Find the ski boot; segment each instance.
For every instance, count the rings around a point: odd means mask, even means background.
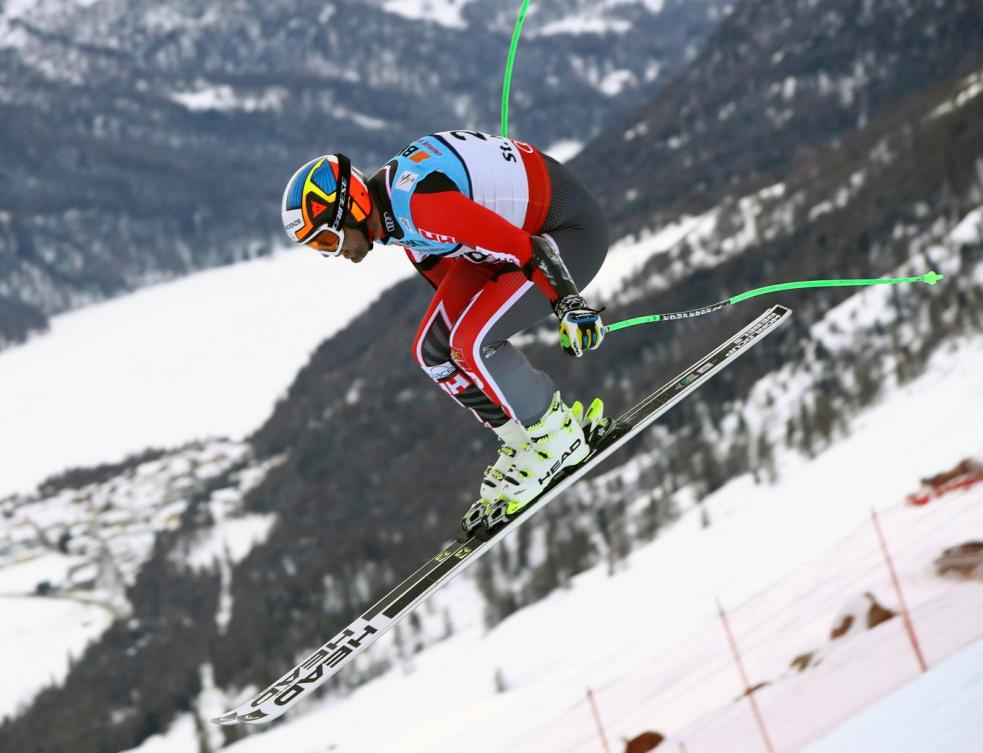
[[[480,499],[474,503],[462,519],[462,528],[469,534],[483,523],[488,511],[488,501],[497,498],[507,473],[511,472],[514,462],[520,451],[530,444],[530,438],[520,423],[511,418],[507,423],[492,430],[497,434],[500,441],[499,456],[495,464],[486,468],[480,491]]]
[[[506,462],[500,456],[499,463],[487,470],[481,491],[481,499],[473,504],[461,523],[466,533],[470,533],[483,524],[486,528],[491,529],[506,521],[539,496],[561,470],[579,464],[589,456],[593,441],[601,436],[609,423],[603,416],[603,402],[596,398],[585,413],[582,404],[578,401],[568,408],[556,392],[546,413],[537,423],[525,428],[527,441],[519,442],[514,455],[510,453]]]

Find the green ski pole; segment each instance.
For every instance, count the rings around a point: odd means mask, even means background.
[[[501,120],[501,136],[507,136],[508,122],[508,107],[512,73],[519,40],[530,0],[523,0],[514,29],[507,60],[506,68],[503,82]]]
[[[914,283],[920,282],[933,285],[945,277],[933,270],[919,276],[900,278],[817,280],[782,283],[758,288],[703,307],[677,312],[655,314],[628,319],[605,326],[605,332],[611,332],[641,324],[697,317],[717,311],[727,306],[758,296],[788,290],[808,288],[862,286]]]

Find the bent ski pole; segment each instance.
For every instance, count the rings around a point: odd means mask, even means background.
[[[933,270],[919,276],[900,278],[817,280],[804,281],[776,284],[755,289],[706,306],[683,311],[648,315],[629,319],[614,323],[605,327],[606,333],[641,324],[696,317],[711,313],[733,304],[758,296],[776,292],[796,289],[826,287],[869,286],[874,285],[915,283],[919,282],[934,285],[945,277]]]

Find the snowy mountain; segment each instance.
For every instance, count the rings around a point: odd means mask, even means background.
[[[64,680],[0,730],[0,741],[18,750],[123,751],[139,745],[239,749],[433,750],[441,744],[503,750],[543,727],[534,749],[560,749],[567,707],[582,702],[583,687],[631,675],[639,684],[617,684],[619,735],[642,731],[632,705],[653,686],[668,694],[707,658],[700,650],[635,677],[634,672],[714,615],[712,593],[734,607],[787,573],[798,595],[813,588],[791,576],[862,523],[870,507],[896,504],[924,478],[979,451],[979,337],[983,296],[983,99],[979,68],[962,72],[968,23],[937,52],[883,74],[889,94],[862,119],[783,130],[783,137],[737,150],[750,167],[721,162],[721,182],[690,204],[680,183],[649,186],[655,195],[672,190],[653,228],[638,220],[615,246],[595,294],[607,304],[606,321],[697,306],[761,285],[795,279],[908,276],[935,269],[947,276],[939,285],[795,292],[780,299],[796,311],[791,324],[560,500],[327,688],[323,704],[312,703],[269,733],[247,737],[208,728],[203,719],[278,675],[444,543],[494,450],[489,438],[422,375],[406,351],[429,291],[418,279],[403,281],[316,350],[273,412],[219,476],[198,480],[192,471],[160,480],[179,508],[176,524],[123,549],[143,565],[123,595],[128,618],[83,634],[94,641]],[[547,330],[523,337],[530,358],[556,375],[566,396],[603,395],[614,414],[755,314],[752,301],[709,317],[611,333],[601,358],[586,358],[572,370]],[[82,535],[71,512],[93,498],[124,507],[142,466],[180,468],[187,447],[72,476],[11,501],[10,569],[20,597],[39,584],[17,558],[32,551],[55,574],[42,589],[71,594],[88,587],[64,576],[77,554],[44,544]],[[756,636],[758,645],[781,641],[781,662],[818,650],[826,663],[803,677],[822,678],[901,623],[831,643],[825,633],[866,592],[856,569],[834,580],[806,622]],[[949,582],[925,569],[978,523],[978,489],[959,499],[957,516],[903,509],[894,519],[925,524],[924,545],[907,546],[903,566],[959,636],[979,636],[973,610],[949,603]],[[769,4],[745,2],[732,16],[759,19],[761,38],[781,37],[783,49],[821,52],[837,40],[809,9],[832,7],[816,3],[776,20]],[[734,714],[743,687],[718,664],[663,728],[679,734],[715,709]],[[774,47],[741,44],[751,26],[726,26],[677,83],[705,75],[707,62],[740,49],[747,69],[768,71]],[[767,663],[763,699],[816,688]],[[894,49],[920,39],[926,25],[910,21],[882,28]],[[457,691],[447,715],[429,716],[427,689],[446,689],[450,675]],[[625,181],[603,195],[633,190],[637,176],[612,156],[608,170]],[[929,24],[935,30],[965,21],[962,4]],[[640,132],[632,149],[639,160],[662,143]],[[717,96],[713,87],[685,88],[701,109]],[[696,142],[678,144],[682,163],[703,159]],[[135,524],[141,532],[164,511],[151,504]],[[675,82],[649,106],[659,111],[680,92]],[[379,707],[401,714],[390,727],[378,722]],[[113,515],[94,514],[97,527],[119,525]],[[450,4],[464,20],[477,1]],[[474,742],[474,725],[485,718],[488,734]],[[598,144],[625,141],[616,126]],[[877,600],[895,609],[891,595],[876,585]],[[840,721],[863,706],[836,709]],[[954,639],[933,657],[959,649]]]
[[[760,0],[738,4],[717,29],[697,59],[662,92],[595,140],[589,154],[571,164],[594,188],[619,235],[662,224],[682,211],[703,212],[725,198],[746,195],[783,180],[789,172],[819,169],[837,154],[846,135],[865,130],[911,98],[983,67],[983,14],[974,0],[867,2],[860,0]]]
[[[5,177],[0,183],[0,348],[44,327],[50,315],[191,271],[268,253],[283,237],[276,208],[286,177],[314,154],[342,150],[370,170],[420,134],[453,127],[498,128],[501,78],[516,7],[493,0],[466,3],[374,2],[241,2],[219,5],[182,0],[164,2],[39,0],[5,4],[0,11],[0,156]],[[582,0],[537,1],[514,73],[511,132],[545,147],[561,142],[585,142],[622,113],[646,100],[694,54],[717,21],[722,0],[608,3],[603,12],[611,28],[587,28],[578,19],[601,10]]]

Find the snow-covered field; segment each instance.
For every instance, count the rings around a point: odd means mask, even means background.
[[[571,587],[517,613],[487,633],[482,627],[473,583],[461,578],[433,598],[430,615],[451,607],[457,633],[343,699],[310,702],[286,723],[233,744],[230,753],[251,753],[268,750],[405,753],[443,749],[493,753],[529,751],[594,751],[600,746],[584,691],[594,687],[612,742],[652,727],[680,737],[691,753],[722,748],[699,748],[694,742],[711,734],[734,750],[759,750],[757,738],[731,739],[727,732],[750,725],[750,713],[737,700],[742,689],[716,615],[717,597],[732,613],[739,642],[745,642],[755,680],[773,683],[759,694],[784,752],[801,748],[801,718],[775,704],[783,698],[810,698],[827,741],[813,751],[863,750],[878,753],[975,751],[977,722],[965,718],[966,710],[983,705],[982,667],[944,658],[983,634],[983,590],[977,582],[958,583],[934,576],[930,561],[945,547],[983,533],[983,486],[952,494],[921,508],[902,506],[905,494],[918,488],[919,481],[981,450],[983,338],[937,354],[926,374],[864,413],[851,436],[811,460],[786,456],[776,485],[760,486],[740,477],[705,499],[713,524],[705,530],[695,508],[652,544],[633,553],[627,564],[612,576],[604,565],[578,576]],[[901,576],[916,603],[915,620],[929,630],[924,642],[932,671],[859,719],[833,729],[882,695],[919,675],[899,619],[829,644],[828,632],[840,612],[869,587],[886,606],[897,607],[869,522],[870,508],[881,508]],[[933,713],[893,719],[910,734],[895,731],[890,747],[863,746],[890,718],[892,703],[931,707]],[[141,753],[176,753],[193,745],[193,726],[183,721],[140,748]],[[821,662],[801,674],[778,671],[798,651],[816,650]],[[978,662],[979,643],[959,655]],[[717,708],[723,725],[701,716]],[[935,748],[907,744],[928,739]]]
[[[238,265],[208,271],[53,318],[51,332],[0,354],[0,496],[31,488],[46,476],[72,466],[112,462],[150,446],[171,446],[210,436],[242,437],[258,428],[314,349],[363,310],[386,288],[414,272],[399,249],[379,247],[358,266],[344,260],[327,260],[308,250],[288,251]]]
[[[416,21],[423,21],[435,23],[450,28],[464,28],[466,24],[462,16],[462,10],[469,0],[387,0],[383,6],[386,11]]]
[[[79,656],[89,642],[99,636],[112,622],[113,614],[103,607],[79,603],[75,601],[46,598],[42,599],[25,597],[0,597],[0,662],[9,680],[0,685],[0,719],[15,712],[29,702],[45,685],[62,683],[69,670],[71,659]]]

